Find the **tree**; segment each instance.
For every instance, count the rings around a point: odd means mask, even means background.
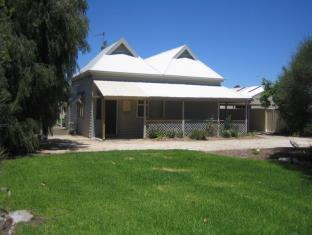
[[[284,68],[276,83],[272,83],[268,81],[264,80],[265,91],[261,97],[261,101],[264,106],[270,105],[269,96],[272,96],[274,102],[279,108],[282,118],[285,120],[288,127],[291,132],[298,132],[302,135],[305,127],[311,123],[312,111],[311,109],[312,105],[312,38],[308,38],[301,43],[296,54],[293,57],[288,67]]]
[[[86,17],[87,4],[86,0],[44,0],[40,1],[26,0],[12,0],[8,1],[0,0],[1,18],[0,25],[1,29],[0,44],[0,78],[4,85],[0,87],[1,92],[8,94],[6,99],[8,126],[2,136],[4,136],[4,144],[12,154],[33,151],[38,147],[38,133],[40,129],[43,135],[47,135],[55,123],[58,116],[60,104],[67,100],[69,88],[67,82],[74,72],[77,66],[78,51],[86,52],[89,48],[86,38],[88,30],[88,21]]]

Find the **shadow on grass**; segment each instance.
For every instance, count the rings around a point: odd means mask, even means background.
[[[289,170],[292,170],[301,172],[305,178],[311,181],[312,181],[312,149],[311,147],[303,148],[296,148],[287,147],[283,148],[278,148],[274,150],[271,154],[268,159],[273,161],[276,164],[280,165]]]
[[[59,139],[50,139],[41,143],[39,152],[40,151],[51,151],[56,150],[70,150],[72,151],[83,148],[87,148],[88,146],[87,144],[79,143],[81,142],[66,139],[62,139],[58,138]]]

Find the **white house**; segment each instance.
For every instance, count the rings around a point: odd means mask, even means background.
[[[104,138],[144,138],[154,129],[162,131],[172,131],[179,132],[184,135],[189,135],[193,130],[205,128],[207,120],[213,121],[218,134],[222,130],[224,122],[220,117],[220,106],[227,104],[241,105],[245,111],[244,117],[239,120],[233,120],[233,125],[242,133],[246,133],[248,125],[247,108],[250,97],[225,87],[221,85],[223,81],[223,77],[201,62],[187,45],[166,51],[146,59],[141,58],[124,39],[120,39],[102,51],[72,78],[72,95],[70,103],[69,117],[71,125],[79,134],[90,137]]]

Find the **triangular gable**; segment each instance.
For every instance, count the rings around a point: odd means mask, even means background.
[[[189,50],[186,50],[180,54],[177,58],[178,59],[183,58],[194,59],[192,55],[187,51]]]
[[[186,58],[190,59],[197,60],[196,56],[193,53],[185,44],[181,49],[174,57],[175,59]]]
[[[119,54],[123,54],[131,56],[134,56],[132,52],[123,44],[122,44],[118,46],[115,50],[111,52],[111,55]]]
[[[104,54],[108,55],[123,54],[135,57],[138,57],[137,53],[136,53],[124,39],[120,39],[117,43]]]

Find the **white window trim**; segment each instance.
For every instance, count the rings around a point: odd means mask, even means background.
[[[140,104],[138,103],[141,101],[145,102],[143,101],[145,100],[137,100],[136,111],[136,117],[138,118],[142,118],[143,120],[144,116],[144,113],[143,116],[139,116],[138,114],[139,106],[143,106],[143,111],[144,109],[144,103]],[[149,117],[149,102],[150,101],[146,100],[146,117]]]

